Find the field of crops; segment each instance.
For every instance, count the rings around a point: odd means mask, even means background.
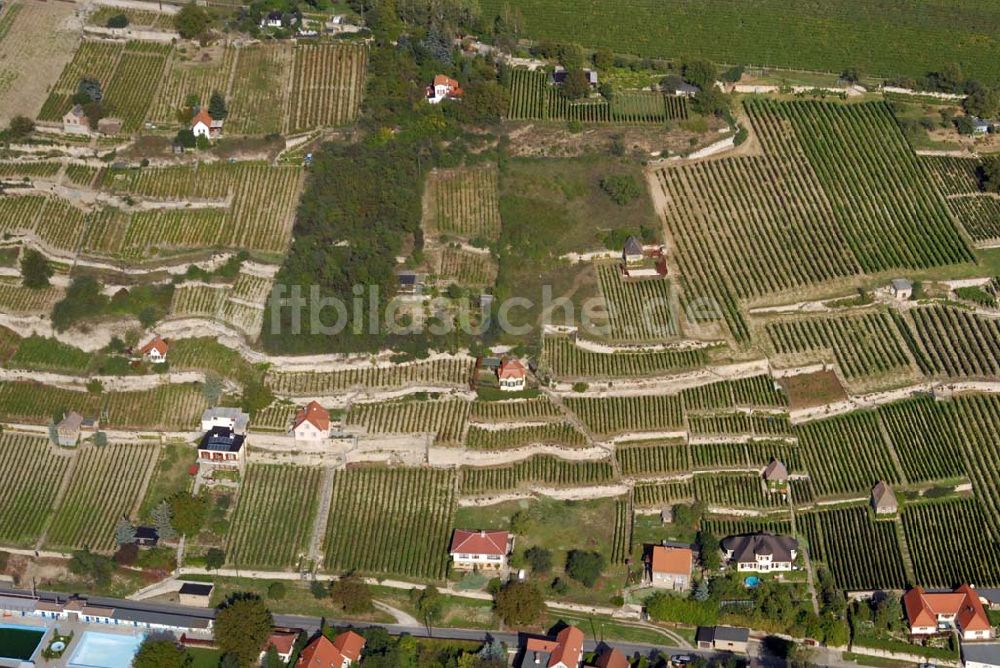
[[[959,443],[963,449],[966,468],[973,482],[973,487],[984,509],[987,525],[992,531],[995,540],[1000,540],[1000,465],[1000,441],[997,437],[1000,432],[1000,395],[970,395],[956,399],[948,408],[961,437]]]
[[[769,413],[752,413],[737,412],[706,415],[689,415],[688,420],[689,430],[692,435],[722,435],[745,434],[758,437],[772,437],[790,435],[792,431],[790,422],[787,414]]]
[[[568,408],[577,414],[591,432],[604,436],[627,432],[662,431],[673,431],[682,429],[684,425],[680,397],[675,395],[649,395],[643,396],[608,397],[598,398],[566,397],[565,402]]]
[[[791,535],[791,525],[789,521],[773,517],[757,518],[727,518],[718,516],[706,518],[702,522],[702,528],[719,538],[729,536],[765,531],[777,534]]]
[[[172,369],[183,370],[200,370],[206,372],[213,372],[224,378],[228,378],[242,385],[257,381],[262,373],[243,358],[238,350],[226,347],[211,337],[200,337],[198,338],[184,338],[171,341],[170,348],[170,365]]]
[[[219,317],[223,305],[229,291],[229,286],[213,286],[198,284],[182,285],[176,287],[173,294],[170,311],[171,316],[188,317],[192,316]]]
[[[607,338],[618,341],[652,341],[659,342],[680,335],[678,313],[672,300],[669,281],[662,279],[623,279],[616,263],[600,263],[596,265],[601,293],[604,299],[609,321]]]
[[[55,415],[74,410],[87,417],[98,417],[101,401],[99,396],[80,391],[68,390],[32,382],[2,382],[0,386],[0,421],[17,423],[38,424],[47,424]]]
[[[559,87],[551,83],[551,76],[546,72],[515,68],[511,72],[508,120],[540,120],[557,121],[574,120],[591,123],[609,123],[633,125],[650,124],[663,124],[669,120],[685,119],[688,115],[686,100],[656,92],[632,90],[616,91],[610,102],[601,97],[571,101],[562,96]]]
[[[569,422],[546,422],[538,424],[500,428],[486,428],[473,425],[469,428],[466,441],[467,447],[480,450],[500,450],[538,444],[552,444],[573,447],[586,445],[586,437]]]
[[[140,129],[151,107],[161,80],[167,60],[170,56],[171,46],[142,42],[129,42],[124,49],[114,73],[105,89],[105,100],[115,116],[123,121],[122,132],[131,133]]]
[[[53,520],[46,534],[45,546],[53,548],[78,548],[87,546],[95,550],[109,551],[113,549],[116,521],[123,516],[132,516],[142,499],[144,483],[151,474],[159,452],[157,446],[141,443],[123,443],[97,447],[86,447],[77,454],[79,458],[64,497],[56,510]]]
[[[615,519],[612,540],[611,562],[616,563],[624,562],[630,556],[632,549],[632,529],[633,515],[631,502],[626,498],[615,500]]]
[[[214,90],[226,95],[239,53],[237,47],[227,46],[217,51],[201,51],[190,59],[182,57],[179,50],[169,63],[162,82],[157,92],[155,103],[150,114],[150,121],[159,124],[173,125],[177,123],[177,114],[180,109],[185,108],[188,96],[196,95],[202,105],[207,105]]]
[[[746,448],[745,444],[737,443],[707,442],[709,443],[698,443],[691,445],[692,459],[694,468],[703,470],[744,468],[748,467]]]
[[[983,510],[976,499],[967,498],[954,501],[908,505],[902,515],[906,539],[913,562],[917,584],[929,588],[935,587],[946,588],[961,582],[975,583],[979,586],[995,586],[1000,584],[1000,552],[988,533],[974,529],[987,523]]]
[[[975,242],[982,245],[991,246],[1000,240],[1000,200],[990,197],[980,196],[960,197],[949,199],[947,203],[951,211]]]
[[[0,308],[5,313],[13,315],[50,313],[55,303],[62,299],[64,292],[61,288],[53,287],[38,289],[25,288],[18,282],[0,281]]]
[[[9,179],[21,179],[25,177],[55,177],[61,168],[58,162],[0,162],[0,178]]]
[[[22,195],[10,197],[0,197],[0,231],[14,235],[25,235],[34,232],[43,244],[59,250],[76,250],[86,227],[87,217],[83,211],[54,196]]]
[[[474,252],[460,248],[448,246],[441,249],[437,254],[436,272],[440,280],[464,286],[478,287],[491,286],[495,283],[498,271],[498,263],[490,254]]]
[[[307,545],[315,515],[322,469],[315,467],[259,465],[249,465],[240,487],[240,493],[227,538],[227,563],[240,568],[282,569],[296,566],[303,550]]]
[[[846,105],[815,102],[778,102],[752,99],[745,106],[763,149],[763,156],[730,158],[662,168],[656,177],[666,199],[662,214],[676,244],[687,298],[712,297],[718,301],[734,335],[741,340],[747,339],[746,323],[733,300],[789,290],[863,272],[878,272],[896,268],[921,268],[970,261],[972,256],[951,220],[940,192],[921,168],[888,107],[881,104]]]
[[[295,47],[283,40],[240,47],[233,80],[240,83],[233,86],[225,129],[231,133],[259,135],[282,132],[284,124],[284,111],[289,98],[289,75],[293,68]]]
[[[461,471],[460,493],[464,495],[478,495],[518,489],[528,486],[536,485],[556,487],[595,485],[607,482],[613,479],[614,473],[611,461],[604,460],[569,461],[546,455],[538,455],[511,464],[485,467],[463,467]]]
[[[704,366],[707,362],[706,349],[643,351],[624,351],[609,353],[596,352],[576,345],[572,339],[560,336],[546,336],[543,340],[543,363],[557,378],[626,378],[645,377],[673,372],[679,372]]]
[[[252,422],[252,429],[255,431],[264,431],[283,432],[288,431],[291,425],[296,409],[295,405],[284,403],[276,403],[255,413]]]
[[[197,427],[201,415],[208,405],[200,387],[192,384],[173,384],[161,386],[153,390],[109,393],[105,395],[102,422],[113,427],[128,427],[138,429],[187,431]]]
[[[448,546],[453,526],[456,484],[454,471],[440,470],[365,468],[339,471],[335,473],[333,496],[324,551],[326,569],[337,572],[358,571],[366,573],[383,573],[440,579],[445,576],[448,562]]]
[[[1000,83],[1000,46],[981,37],[1000,33],[1000,9],[971,0],[941,3],[928,0],[906,3],[853,0],[819,4],[797,0],[758,0],[751,4],[734,0],[679,1],[666,3],[656,0],[632,0],[591,5],[583,12],[574,0],[487,0],[481,3],[484,20],[492,22],[496,16],[515,16],[527,39],[581,44],[585,47],[656,58],[704,58],[719,62],[840,72],[847,62],[867,73],[882,76],[906,75],[915,79],[941,67],[940,63],[960,62],[966,75],[990,83]],[[823,39],[816,39],[821,26]]]
[[[268,374],[267,383],[276,394],[289,397],[302,396],[320,396],[342,392],[355,388],[388,388],[408,386],[433,385],[459,386],[468,383],[475,362],[465,359],[442,359],[432,361],[380,367],[370,366],[327,372],[273,372]]]
[[[468,239],[495,240],[499,238],[501,227],[498,191],[498,172],[494,165],[487,165],[449,169],[434,170],[428,175],[426,196],[430,205],[426,208],[430,217],[424,221],[428,232]]]
[[[545,396],[533,397],[535,398],[500,401],[473,401],[470,418],[475,421],[491,422],[535,420],[558,417],[561,413],[557,405]]]
[[[800,514],[797,519],[797,525],[808,540],[811,560],[825,562],[838,587],[845,589],[858,590],[889,588],[902,589],[906,584],[902,558],[894,522],[871,520],[869,510],[865,505]]]
[[[980,192],[977,170],[980,163],[978,160],[948,156],[919,156],[918,160],[927,172],[945,194],[949,195],[962,194],[972,194]]]
[[[362,42],[335,44],[300,44],[295,48],[291,88],[289,113],[285,128],[286,132],[293,133],[322,126],[341,125],[353,122],[359,113],[367,66],[367,47]]]
[[[433,433],[435,443],[441,445],[456,445],[462,442],[463,432],[470,410],[471,402],[463,400],[402,400],[387,402],[353,404],[347,415],[346,425],[362,427],[367,433],[374,434],[424,433],[429,432]]]
[[[681,501],[693,500],[694,493],[691,479],[674,481],[637,484],[633,493],[634,502],[637,507],[662,507],[674,504]]]
[[[878,411],[892,445],[899,458],[906,479],[911,483],[937,479],[957,478],[966,475],[961,456],[960,439],[947,406],[927,397],[898,402],[880,407]]]
[[[911,309],[908,313],[912,319],[915,336],[926,355],[924,373],[951,378],[974,378],[991,379],[1000,375],[1000,319],[984,317],[963,309],[949,306],[933,305]]]
[[[800,425],[795,429],[804,462],[819,496],[852,495],[865,496],[879,479],[891,484],[899,482],[901,478],[883,436],[877,413],[860,411]]]
[[[777,459],[784,463],[789,472],[795,473],[803,470],[800,454],[800,449],[798,445],[780,441],[758,440],[750,440],[745,443],[749,465],[763,468],[769,464],[772,459]]]
[[[38,116],[38,120],[60,122],[63,116],[72,106],[71,98],[76,92],[80,80],[84,78],[94,78],[101,82],[102,89],[106,91],[112,79],[125,45],[120,42],[98,41],[83,41],[80,46],[55,83]]]
[[[779,320],[767,324],[766,331],[775,353],[781,356],[800,356],[825,358],[831,354],[847,381],[861,381],[893,374],[913,374],[913,366],[892,318],[886,312],[868,312],[857,314]]]
[[[0,486],[4,491],[5,498],[0,510],[0,539],[3,543],[24,546],[33,545],[41,535],[51,514],[58,490],[71,460],[70,456],[56,456],[54,448],[46,438],[9,433],[0,435]]]
[[[667,474],[690,470],[692,468],[689,449],[685,443],[664,443],[655,441],[647,442],[635,442],[618,444],[615,450],[615,456],[619,463],[623,475],[627,476]]]
[[[42,337],[36,335],[24,338],[19,343],[15,352],[9,362],[11,367],[68,373],[75,373],[82,374],[90,367],[94,359],[93,355],[73,346],[61,342],[55,339]]]
[[[112,16],[123,15],[128,19],[128,27],[135,29],[165,31],[174,31],[173,19],[171,15],[154,11],[149,11],[109,6],[100,6],[87,17],[87,24],[104,27]]]

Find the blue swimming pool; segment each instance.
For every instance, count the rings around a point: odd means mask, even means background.
[[[745,577],[744,582],[745,586],[749,588],[754,588],[760,585],[760,577],[753,575]]]
[[[0,624],[0,658],[22,661],[30,660],[38,648],[47,629],[41,627],[7,624]]]
[[[129,668],[143,638],[138,635],[129,635],[105,633],[93,631],[85,631],[73,651],[68,664],[69,668]]]

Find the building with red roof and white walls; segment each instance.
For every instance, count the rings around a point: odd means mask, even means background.
[[[432,104],[437,104],[446,99],[454,99],[462,96],[463,92],[458,81],[442,74],[439,74],[434,77],[433,83],[427,87],[427,101]]]
[[[932,635],[949,631],[951,627],[955,627],[963,641],[990,640],[993,636],[993,630],[988,616],[978,595],[972,587],[965,583],[950,592],[926,592],[922,587],[915,587],[906,592],[903,601],[912,636]]]
[[[346,668],[358,662],[365,644],[365,638],[352,631],[347,631],[336,636],[333,641],[322,635],[311,641],[302,651],[295,665],[296,668]]]
[[[500,570],[507,566],[507,557],[513,548],[513,539],[507,531],[477,531],[461,529],[455,529],[449,552],[455,569],[473,569]]]
[[[581,630],[573,626],[567,626],[557,634],[555,640],[544,638],[528,638],[520,663],[517,664],[518,668],[523,668],[544,666],[546,668],[579,668],[582,664],[584,635]]]
[[[166,361],[167,354],[169,347],[167,342],[156,334],[152,340],[140,348],[139,352],[142,357],[153,363],[161,363]]]
[[[323,406],[316,401],[312,401],[297,412],[293,421],[292,433],[296,441],[312,441],[323,440],[329,436],[330,424],[330,414]]]
[[[527,373],[523,364],[515,358],[509,358],[505,357],[501,362],[496,372],[500,390],[502,391],[515,392],[523,391],[526,386],[526,379]]]

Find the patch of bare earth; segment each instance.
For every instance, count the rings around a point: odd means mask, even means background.
[[[836,375],[833,371],[818,371],[818,372],[788,376],[778,379],[779,383],[789,398],[789,409],[795,410],[831,404],[847,398],[847,392]]]
[[[654,125],[640,126],[589,125],[579,132],[570,132],[565,123],[531,123],[513,124],[509,134],[511,155],[521,157],[575,157],[590,153],[609,151],[614,140],[620,139],[628,151],[648,155],[668,150],[672,153],[687,153],[711,144],[719,139],[718,129],[722,125],[715,118],[709,122],[708,132],[699,133],[688,131],[677,126],[671,127]]]

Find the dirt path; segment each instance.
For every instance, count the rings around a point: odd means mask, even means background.
[[[411,615],[403,611],[393,607],[381,601],[375,600],[371,602],[378,609],[394,617],[396,624],[417,627],[423,626],[423,623]]]

